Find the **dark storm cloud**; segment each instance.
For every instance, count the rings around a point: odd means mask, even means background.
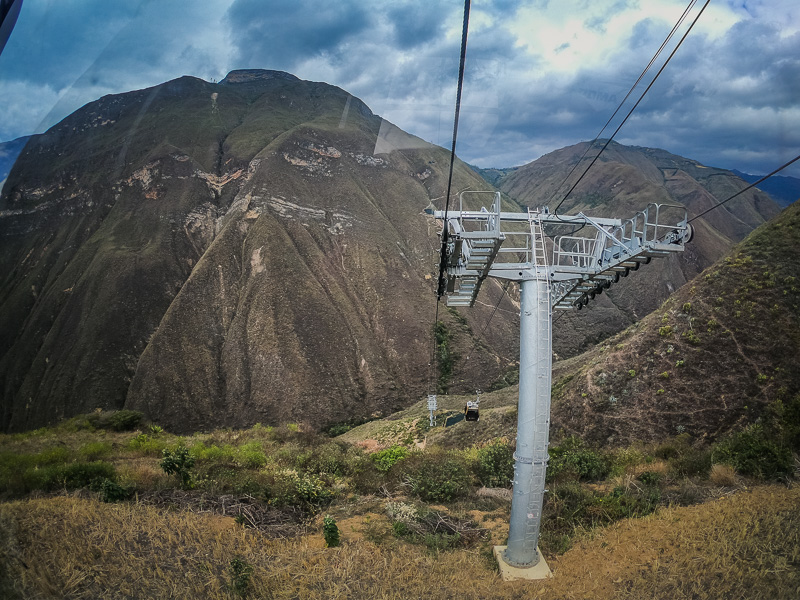
[[[347,51],[346,42],[372,26],[374,19],[369,4],[358,2],[320,2],[316,0],[274,0],[268,3],[257,0],[236,0],[228,11],[227,17],[231,30],[231,38],[238,51],[238,60],[243,66],[256,67],[290,69],[307,58],[326,54],[334,56]]]
[[[37,127],[50,125],[83,104],[102,95],[146,87],[184,75],[218,79],[235,68],[269,68],[289,71],[302,78],[332,83],[363,99],[373,110],[404,129],[431,142],[450,146],[463,9],[463,0],[397,0],[384,2],[297,0],[208,0],[202,4],[181,0],[26,2],[13,37],[0,58],[0,94],[5,104],[0,116],[0,141],[31,133]],[[558,148],[595,137],[682,12],[682,3],[572,0],[473,0],[458,146],[461,158],[481,166],[517,166]],[[710,164],[766,172],[800,149],[800,41],[795,3],[783,0],[713,3],[617,138],[619,142],[660,147]],[[620,114],[603,136],[609,136],[621,118]],[[649,76],[632,98],[636,99],[649,81]]]
[[[405,50],[429,43],[441,35],[443,27],[443,6],[420,0],[394,3],[387,13],[387,18],[393,30],[393,40],[399,49]]]
[[[52,2],[46,3],[24,2],[14,33],[14,37],[2,56],[2,75],[4,80],[26,80],[31,77],[30,64],[36,63],[36,78],[50,82],[53,87],[68,86],[75,78],[71,75],[75,70],[88,68],[94,60],[98,43],[106,43],[112,39],[116,31],[137,14],[144,0],[130,3],[109,2],[105,0],[86,0],[78,4],[70,2]]]

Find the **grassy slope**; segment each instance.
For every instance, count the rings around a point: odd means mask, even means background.
[[[376,544],[361,537],[370,520],[366,517],[345,533],[342,547],[326,550],[318,532],[295,540],[270,540],[258,532],[239,528],[231,518],[170,512],[133,504],[105,505],[92,500],[64,497],[16,502],[0,506],[0,528],[6,597],[137,598],[231,598],[231,560],[238,555],[254,567],[248,586],[254,597],[285,598],[531,598],[612,598],[695,599],[794,598],[800,577],[797,565],[800,558],[800,488],[771,486],[697,506],[669,509],[647,519],[620,522],[549,562],[556,576],[550,581],[502,583],[486,556],[472,551],[455,551],[434,555],[418,547]]]
[[[800,239],[800,207],[791,206],[778,217],[756,230],[727,256],[670,297],[656,312],[582,357],[583,366],[555,381],[560,390],[554,396],[554,424],[598,443],[625,444],[637,440],[656,440],[684,431],[698,437],[714,439],[726,431],[757,419],[771,402],[788,400],[800,392],[800,370],[796,367],[800,345],[800,268],[795,257]]]

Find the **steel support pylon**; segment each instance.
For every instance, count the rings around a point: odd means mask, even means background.
[[[685,207],[653,204],[626,220],[575,215],[552,215],[545,211],[530,210],[526,213],[502,212],[499,191],[491,210],[464,211],[462,192],[458,211],[430,211],[435,218],[444,219],[444,226],[451,234],[445,261],[448,276],[441,285],[449,306],[473,306],[483,280],[489,277],[521,282],[519,405],[512,503],[508,545],[494,548],[503,579],[537,579],[553,576],[537,547],[541,519],[548,454],[552,371],[552,310],[583,307],[612,284],[655,257],[663,257],[684,249],[692,234]],[[545,244],[543,224],[578,228]],[[529,232],[519,226],[525,222],[530,225]],[[590,234],[581,233],[584,227]]]
[[[551,389],[552,324],[549,292],[547,280],[525,280],[521,284],[520,340],[520,369],[518,415],[513,491],[508,544],[504,557],[510,565],[518,567],[534,566],[538,561],[537,547],[544,493],[545,477],[548,455]]]

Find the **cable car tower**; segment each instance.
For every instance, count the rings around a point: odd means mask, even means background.
[[[552,363],[552,310],[580,309],[623,276],[656,258],[682,251],[692,235],[685,207],[652,203],[629,219],[590,217],[582,213],[572,216],[550,214],[545,210],[529,210],[524,213],[502,212],[500,192],[461,192],[458,211],[429,211],[437,219],[445,221],[441,235],[447,235],[445,280],[440,282],[439,293],[447,295],[447,306],[473,306],[484,279],[491,277],[519,282],[521,288],[519,401],[513,489],[508,545],[494,548],[504,579],[537,579],[551,576],[549,568],[537,548],[548,458]],[[463,211],[464,193],[494,193],[491,210]],[[569,226],[571,231],[551,239],[543,232],[543,226]]]

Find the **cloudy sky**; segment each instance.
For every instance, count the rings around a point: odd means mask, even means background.
[[[0,142],[42,131],[82,105],[105,94],[144,88],[184,75],[219,81],[233,68],[262,68],[288,71],[301,78],[332,83],[363,99],[376,113],[428,141],[450,147],[464,0],[26,0],[16,26],[0,60]],[[458,148],[458,156],[481,167],[503,167],[524,164],[552,150],[595,137],[686,8],[688,0],[473,0]],[[795,0],[712,0],[681,48],[616,138],[621,143],[662,148],[710,165],[765,174],[800,153],[800,3]],[[701,0],[634,97],[639,95],[702,6]],[[800,175],[798,163],[782,174]]]

